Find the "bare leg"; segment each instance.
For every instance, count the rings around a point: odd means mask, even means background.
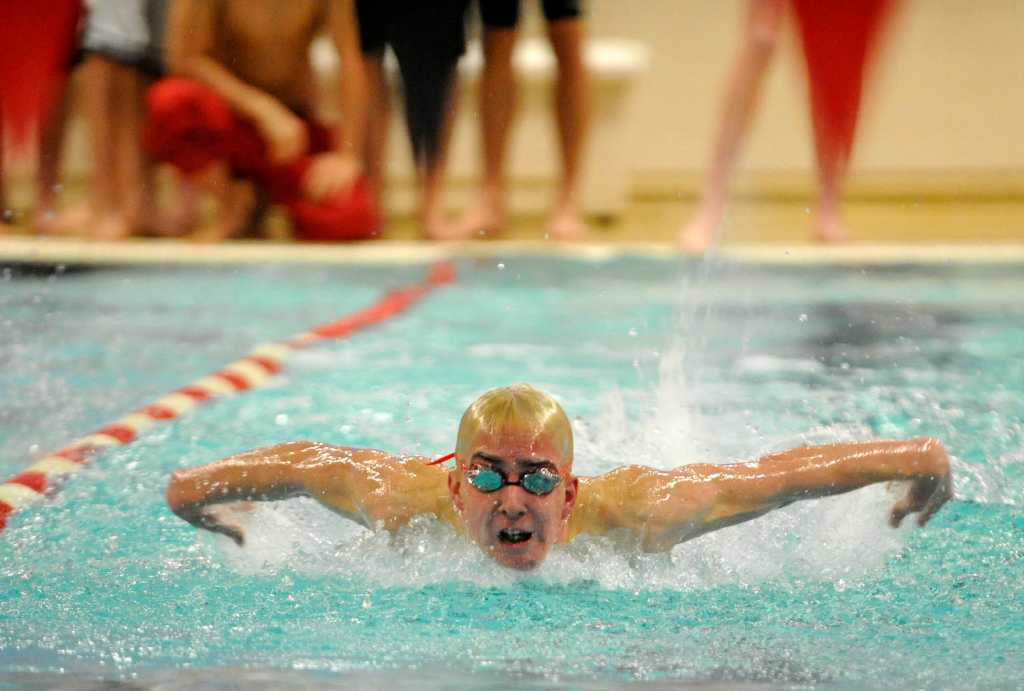
[[[142,150],[141,141],[144,95],[144,78],[136,69],[116,64],[114,72],[114,98],[113,107],[118,125],[116,133],[116,149],[118,214],[122,220],[116,235],[104,239],[115,239],[153,230],[157,226],[154,181],[154,165]],[[108,232],[115,232],[114,227],[104,228]]]
[[[458,223],[457,233],[462,237],[497,234],[503,230],[506,222],[504,200],[505,189],[504,162],[510,127],[517,107],[518,86],[512,63],[512,56],[517,35],[515,29],[493,28],[488,27],[484,29],[483,42],[485,62],[480,84],[479,102],[484,170],[482,187],[478,199]]]
[[[840,150],[834,143],[830,143],[828,135],[821,130],[822,125],[818,118],[814,118],[815,147],[820,188],[820,195],[814,223],[814,235],[817,240],[828,243],[840,243],[849,240],[848,232],[840,216],[840,205],[842,194],[842,187],[848,164],[848,152]]]
[[[730,183],[736,168],[737,159],[759,98],[760,87],[765,73],[774,55],[785,9],[785,0],[751,0],[741,50],[728,81],[720,127],[716,136],[711,164],[708,172],[700,205],[694,218],[679,232],[680,247],[686,251],[698,253],[705,251],[716,239],[724,212]]]
[[[201,188],[190,178],[180,175],[176,170],[172,170],[173,187],[175,192],[172,204],[173,211],[166,211],[159,214],[157,225],[153,229],[158,235],[166,237],[179,237],[194,232],[201,222],[203,194]]]
[[[53,109],[41,123],[39,143],[39,156],[36,181],[36,199],[33,224],[36,230],[43,233],[49,233],[57,230],[57,218],[59,175],[60,163],[67,121],[70,86],[64,83]]]
[[[188,237],[196,242],[209,243],[218,242],[238,236],[247,230],[257,201],[255,185],[251,181],[234,179],[226,163],[222,161],[215,163],[195,179],[197,184],[212,193],[218,208],[215,222],[198,230]]]
[[[89,205],[91,216],[84,226],[67,229],[75,231],[87,228],[90,235],[99,238],[110,238],[124,235],[124,220],[120,215],[118,173],[119,165],[117,152],[116,113],[114,106],[116,99],[114,63],[98,56],[91,56],[83,69],[83,107],[88,126],[92,156],[92,166],[90,178]]]
[[[437,150],[424,164],[420,162],[417,167],[420,172],[422,189],[421,208],[421,224],[425,237],[436,240],[446,240],[461,239],[459,230],[448,221],[444,207],[443,194],[448,152],[456,107],[456,75],[453,63],[444,98],[444,108]]]
[[[579,240],[584,238],[588,230],[580,215],[578,189],[580,163],[589,117],[590,95],[589,76],[585,66],[583,52],[584,35],[582,19],[567,19],[548,22],[548,34],[558,62],[557,105],[557,117],[563,170],[558,194],[548,226],[551,237],[560,240]]]
[[[380,202],[384,196],[386,180],[385,160],[388,141],[391,104],[389,86],[385,71],[383,54],[363,56],[368,81],[369,99],[369,114],[366,131],[364,170],[368,181],[378,198],[378,206],[382,207]]]

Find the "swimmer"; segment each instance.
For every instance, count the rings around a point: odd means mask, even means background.
[[[668,471],[630,464],[593,478],[573,475],[573,440],[570,422],[559,404],[550,396],[523,383],[486,392],[468,407],[460,422],[452,470],[447,470],[426,458],[396,456],[382,451],[298,441],[247,452],[205,466],[172,475],[166,497],[173,512],[195,526],[228,536],[242,546],[244,530],[218,513],[218,504],[242,500],[277,500],[299,496],[310,496],[333,511],[372,530],[396,532],[417,516],[428,515],[452,526],[503,566],[524,571],[538,567],[555,544],[567,543],[582,534],[625,534],[643,551],[660,552],[705,533],[752,519],[798,500],[838,494],[879,482],[909,481],[908,493],[892,507],[889,518],[894,528],[910,513],[918,513],[917,522],[923,526],[952,496],[950,461],[942,445],[933,439],[847,443],[792,449],[750,462],[731,465],[689,464]]]

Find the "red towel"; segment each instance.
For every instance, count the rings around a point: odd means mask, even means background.
[[[369,239],[377,236],[380,226],[380,219],[373,192],[364,178],[357,181],[351,190],[319,204],[306,199],[298,199],[287,206],[292,220],[295,237],[300,240],[314,242],[333,242]]]
[[[186,174],[198,173],[215,161],[226,159],[230,148],[232,133],[235,127],[235,117],[227,103],[212,91],[190,80],[181,78],[166,78],[151,87],[147,94],[147,116],[143,134],[143,145],[156,159],[170,163]]]

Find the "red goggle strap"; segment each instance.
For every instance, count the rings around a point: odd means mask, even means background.
[[[456,453],[453,452],[446,455],[440,457],[426,464],[429,466],[439,465],[455,457]]]

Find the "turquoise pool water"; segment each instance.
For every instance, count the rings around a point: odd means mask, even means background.
[[[1014,688],[1024,676],[1024,272],[1021,267],[900,267],[814,268],[694,265],[636,258],[598,263],[510,256],[458,264],[459,278],[399,318],[354,337],[301,352],[267,388],[219,401],[105,455],[48,503],[15,515],[0,540],[0,682],[48,689],[86,678],[165,688],[198,683],[273,688],[338,685],[366,688],[662,688],[683,685],[872,688]],[[266,506],[247,516],[251,541],[244,550],[193,530],[166,511],[161,497],[168,473],[256,446],[302,438],[427,454],[448,452],[460,412],[480,391],[516,380],[553,391],[575,421],[578,473],[599,473],[625,462],[669,467],[694,460],[737,460],[790,445],[839,439],[934,435],[954,454],[958,497],[924,530],[889,530],[883,521],[891,495],[882,487],[790,507],[767,517],[691,541],[667,555],[637,555],[605,540],[580,539],[526,578],[503,571],[445,529],[423,520],[392,540],[354,527],[302,500]],[[259,343],[280,339],[368,304],[385,289],[421,279],[425,266],[98,270],[45,275],[0,273],[0,468],[6,478],[39,456],[235,359]]]

